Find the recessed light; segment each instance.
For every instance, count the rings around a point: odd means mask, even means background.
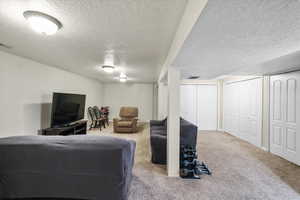
[[[120,74],[120,78],[127,78],[126,74],[122,73]]]
[[[120,76],[120,80],[119,78],[120,82],[126,82],[127,81],[127,77],[123,77],[121,78]]]
[[[127,77],[126,74],[122,73],[121,73],[119,77],[120,82],[126,82],[127,81]]]
[[[39,33],[47,35],[52,35],[56,33],[62,26],[61,22],[59,21],[55,18],[51,16],[41,12],[35,11],[25,11],[23,14],[25,18],[29,23],[29,24],[33,30]]]
[[[105,66],[102,66],[103,71],[107,72],[108,73],[112,73],[114,70],[114,66],[107,65],[103,65]]]

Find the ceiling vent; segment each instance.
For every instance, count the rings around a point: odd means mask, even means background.
[[[199,76],[192,76],[188,77],[188,79],[199,79],[201,77]]]

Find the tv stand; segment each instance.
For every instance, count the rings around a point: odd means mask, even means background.
[[[82,120],[82,121],[77,122],[73,124],[67,126],[57,127],[49,128],[41,130],[41,135],[49,135],[47,136],[54,135],[60,135],[64,136],[71,135],[85,135],[87,132],[87,122],[86,120]]]

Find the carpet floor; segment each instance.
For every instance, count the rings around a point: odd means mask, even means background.
[[[277,156],[273,155],[237,138],[225,133],[217,132],[200,132],[198,136],[198,141],[197,148],[199,159],[205,162],[213,172],[212,176],[203,175],[200,180],[190,180],[178,178],[171,178],[166,176],[166,170],[164,165],[155,165],[150,162],[149,127],[147,124],[143,124],[139,133],[133,134],[117,134],[113,133],[111,127],[105,129],[100,132],[97,130],[91,130],[88,134],[107,135],[129,139],[133,139],[137,142],[137,146],[135,158],[134,175],[129,196],[129,200],[300,200],[300,167],[293,164]]]

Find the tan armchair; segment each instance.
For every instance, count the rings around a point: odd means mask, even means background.
[[[121,107],[119,115],[121,119],[114,118],[113,120],[113,124],[114,132],[119,133],[134,133],[138,131],[137,123],[138,119],[138,108],[134,107]]]

